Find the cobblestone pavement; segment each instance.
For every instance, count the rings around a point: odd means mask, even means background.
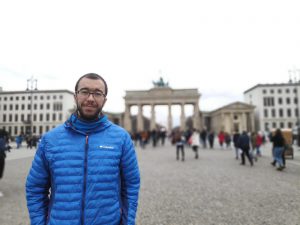
[[[263,156],[259,158],[252,168],[249,163],[245,166],[239,165],[239,161],[235,160],[233,150],[226,150],[217,148],[213,150],[205,149],[200,149],[199,160],[194,159],[192,150],[186,147],[186,161],[175,161],[175,147],[168,145],[164,147],[158,147],[154,149],[149,146],[144,150],[137,147],[137,151],[141,173],[141,188],[137,218],[137,225],[246,225],[300,225],[300,151],[296,148],[294,160],[287,159],[287,167],[284,171],[280,172],[270,165],[271,160],[270,145],[263,147]],[[29,224],[24,193],[24,185],[26,176],[30,167],[34,150],[14,150],[7,158],[4,178],[0,182],[0,190],[5,194],[0,199],[0,225],[25,225]]]

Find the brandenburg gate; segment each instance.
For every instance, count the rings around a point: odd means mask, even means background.
[[[125,102],[124,127],[127,131],[132,132],[132,128],[131,115],[130,109],[133,105],[138,107],[137,121],[137,131],[144,131],[143,114],[143,106],[150,105],[151,109],[150,128],[152,130],[156,128],[155,107],[157,105],[168,105],[168,130],[171,131],[173,127],[172,122],[173,121],[172,117],[171,106],[174,105],[181,105],[180,126],[181,130],[185,130],[185,124],[186,120],[184,108],[185,105],[189,104],[193,105],[194,109],[193,114],[193,127],[197,129],[201,128],[200,119],[199,102],[200,94],[198,93],[198,89],[173,89],[164,84],[160,85],[154,83],[155,87],[149,90],[126,91]]]

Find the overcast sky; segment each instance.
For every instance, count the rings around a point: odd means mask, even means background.
[[[289,69],[293,79],[299,79],[300,59],[300,0],[253,0],[249,1],[239,0],[194,0],[165,0],[79,1],[20,1],[8,0],[0,2],[0,86],[5,90],[24,90],[27,86],[27,79],[32,76],[38,80],[38,89],[68,89],[73,91],[76,80],[85,73],[94,72],[102,75],[107,81],[109,87],[108,100],[105,110],[119,112],[124,111],[124,100],[125,90],[146,90],[153,87],[152,81],[157,81],[161,75],[173,88],[197,88],[201,94],[200,103],[200,110],[212,110],[237,100],[243,100],[243,92],[259,83],[280,83],[289,81]]]

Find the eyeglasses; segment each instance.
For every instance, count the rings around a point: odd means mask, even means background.
[[[80,89],[82,90],[77,91],[78,96],[82,97],[83,98],[87,98],[91,95],[95,98],[93,99],[97,99],[98,100],[102,98],[102,97],[106,97],[106,96],[103,92],[99,91],[91,92],[89,90],[85,89]]]

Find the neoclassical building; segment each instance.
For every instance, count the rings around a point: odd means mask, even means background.
[[[150,125],[151,130],[156,128],[155,106],[160,105],[164,105],[168,106],[168,128],[169,132],[173,128],[172,121],[173,121],[171,109],[172,105],[180,105],[181,109],[180,122],[180,128],[185,131],[185,127],[186,119],[184,108],[185,105],[193,105],[194,109],[193,118],[193,127],[197,129],[201,128],[200,118],[199,101],[200,95],[197,89],[173,89],[166,85],[155,85],[155,87],[149,90],[126,91],[126,95],[124,98],[125,102],[124,123],[123,125],[125,129],[131,132],[133,131],[132,125],[131,106],[137,106],[138,108],[136,131],[144,131],[143,112],[143,106],[148,105],[151,107]]]
[[[222,130],[229,133],[233,133],[235,130],[240,132],[245,131],[256,131],[255,125],[255,121],[254,112],[255,106],[241,102],[234,102],[229,104],[215,110],[209,113],[210,119],[210,124],[208,124],[213,131],[218,132]]]

